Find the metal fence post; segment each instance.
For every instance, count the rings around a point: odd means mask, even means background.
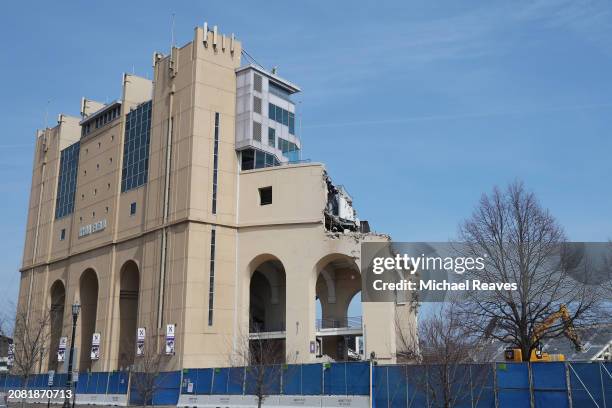
[[[602,397],[604,408],[607,408],[606,398],[605,391],[604,383],[603,379],[603,375],[602,370],[603,364],[601,361],[599,364],[599,369],[600,379],[602,391]]]
[[[404,365],[404,369],[405,373],[404,372],[404,377],[406,384],[406,408],[410,407],[412,405],[410,402],[409,391],[408,372],[408,364]]]
[[[571,382],[570,371],[568,365],[572,363],[564,363],[564,364],[566,380],[566,388],[568,399],[568,406],[569,408],[573,408],[573,403],[571,387]]]
[[[130,368],[128,371],[127,391],[127,402],[128,406],[130,405],[131,391],[131,390],[132,370]]]
[[[425,367],[426,384],[425,388],[426,396],[426,406],[428,407],[432,406],[430,405],[429,396],[429,370],[427,364]]]
[[[527,363],[528,369],[528,382],[529,386],[530,406],[531,408],[535,408],[535,403],[534,386],[533,381],[532,366],[530,362]]]
[[[498,385],[497,370],[497,365],[496,363],[492,363],[493,371],[493,385],[494,403],[494,407],[497,408],[499,407]]]
[[[468,365],[469,370],[470,386],[470,387],[471,407],[474,408],[474,392],[473,387],[472,368],[472,364]]]

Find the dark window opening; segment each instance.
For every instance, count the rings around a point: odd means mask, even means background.
[[[242,159],[242,170],[252,170],[254,167],[254,163],[255,151],[251,149],[247,150],[242,151],[241,155]]]
[[[136,214],[136,202],[132,202],[130,205],[130,216],[132,216]]]
[[[269,187],[259,188],[260,204],[261,205],[267,205],[272,204],[272,188],[270,185]]]
[[[66,230],[64,229],[62,229],[60,233],[60,239],[61,241],[65,240]]]
[[[213,325],[214,296],[214,289],[215,267],[215,258],[216,236],[216,230],[212,228],[211,233],[211,238],[210,259],[209,292],[208,317],[208,325],[211,326]]]
[[[279,166],[280,163],[276,157],[272,154],[257,150],[253,149],[247,149],[242,151],[241,156],[241,170],[249,170],[263,168],[268,167]]]
[[[215,115],[214,143],[213,156],[214,161],[213,166],[213,176],[212,185],[213,189],[212,196],[212,214],[217,214],[217,193],[218,185],[217,187],[218,173],[218,157],[219,135],[219,128],[220,116],[218,112]]]

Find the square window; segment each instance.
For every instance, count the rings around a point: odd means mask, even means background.
[[[260,204],[261,205],[267,205],[272,204],[272,187],[270,186],[268,187],[259,188]]]
[[[65,229],[61,229],[60,235],[60,239],[61,241],[65,240],[66,231]]]
[[[136,202],[132,202],[130,205],[130,216],[132,216],[136,214]]]

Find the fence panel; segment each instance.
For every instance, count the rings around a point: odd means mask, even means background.
[[[427,374],[424,366],[408,365],[405,368],[405,376],[407,380],[406,387],[406,396],[408,407],[422,407],[427,406],[428,401],[427,392]]]
[[[582,408],[595,407],[604,407],[602,381],[599,364],[589,363],[568,363],[570,372],[570,381],[573,406]]]
[[[56,373],[54,376],[54,380],[53,385],[49,388],[54,389],[63,389],[66,387],[66,383],[68,378],[68,374],[66,373]]]
[[[369,362],[348,363],[346,367],[347,395],[369,395]]]
[[[302,395],[321,395],[323,390],[322,389],[322,372],[323,372],[321,364],[310,364],[302,366]]]
[[[152,401],[153,405],[176,405],[179,399],[181,379],[181,371],[174,371],[172,372],[165,372],[160,374],[156,381],[156,392],[154,393]]]
[[[324,370],[323,377],[324,381],[323,386],[325,395],[346,395],[347,391],[346,367],[346,363],[331,363]]]
[[[228,380],[228,385],[227,394],[240,395],[244,393],[245,367],[235,367],[229,369]]]
[[[386,398],[390,407],[408,407],[408,386],[407,367],[404,365],[399,365],[397,366],[386,366],[385,373],[386,377],[384,382],[387,384]]]
[[[473,389],[472,396],[475,408],[484,408],[495,407],[495,401],[494,364],[475,364],[470,366],[471,370],[471,380]]]
[[[386,408],[390,407],[389,402],[389,395],[388,372],[389,366],[373,366],[373,392],[372,399],[373,407],[380,408]]]
[[[286,395],[302,395],[302,365],[288,365],[283,369],[282,374],[282,380],[283,388],[282,393]]]
[[[109,374],[108,379],[108,385],[107,389],[108,394],[125,394],[127,393],[129,374],[128,372],[114,372]]]
[[[194,393],[201,395],[210,395],[212,391],[213,373],[214,369],[197,369],[196,372],[196,379],[194,383]]]
[[[228,389],[229,373],[229,368],[215,368],[214,370],[212,390],[212,394],[217,395],[225,395]]]
[[[528,365],[524,363],[498,363],[496,367],[499,407],[527,406],[530,405],[529,378]]]
[[[600,371],[603,385],[604,394],[604,398],[606,402],[606,407],[612,408],[612,365],[611,361],[606,363],[602,363],[600,367]]]
[[[553,406],[557,408],[563,408],[569,406],[567,391],[565,364],[561,362],[549,362],[545,363],[535,363],[531,365],[533,381],[535,407],[549,407]]]
[[[88,386],[89,375],[85,372],[86,373],[79,373],[78,376],[78,380],[76,384],[75,391],[78,394],[82,394],[86,393]]]

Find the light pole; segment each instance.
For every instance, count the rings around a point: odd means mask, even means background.
[[[63,404],[63,408],[70,408],[70,403],[68,395],[68,391],[72,389],[73,363],[74,346],[76,327],[77,320],[81,305],[76,301],[72,306],[72,314],[73,320],[71,342],[69,358],[68,371],[68,377],[66,381],[66,390],[65,399]]]

